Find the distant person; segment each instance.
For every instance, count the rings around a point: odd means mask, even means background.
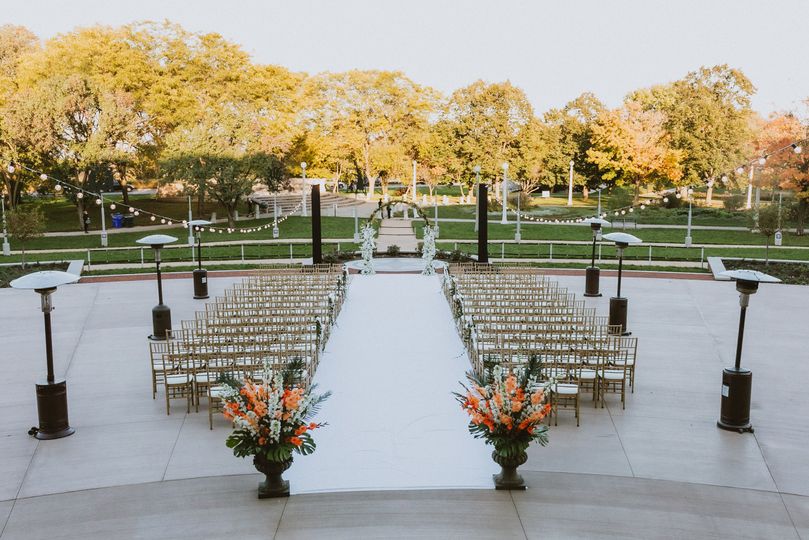
[[[389,220],[392,216],[392,211],[390,203],[386,208],[387,210],[387,217]]]
[[[89,231],[90,219],[89,213],[86,209],[83,213],[84,216],[83,221],[84,232],[86,235]]]
[[[382,199],[378,200],[378,212],[380,219],[383,219],[384,217],[382,206]]]

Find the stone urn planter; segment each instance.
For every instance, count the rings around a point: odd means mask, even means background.
[[[517,471],[518,467],[527,462],[527,454],[524,450],[514,455],[506,457],[500,454],[496,450],[492,452],[492,458],[501,468],[501,473],[493,475],[496,490],[525,490],[526,486],[522,477]]]
[[[259,483],[258,490],[258,499],[285,497],[289,496],[289,481],[282,479],[282,473],[291,467],[293,460],[291,459],[281,462],[275,462],[267,460],[263,455],[254,455],[253,463],[257,470],[265,475],[265,480]]]

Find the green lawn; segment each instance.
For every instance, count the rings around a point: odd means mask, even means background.
[[[44,237],[29,242],[26,246],[26,250],[43,249],[84,249],[100,247],[100,237],[96,235],[75,234],[70,236]],[[155,231],[140,231],[135,227],[131,231],[108,234],[108,247],[126,247],[138,245],[134,241],[147,235],[156,233],[172,235],[178,238],[179,242],[185,242],[189,232],[180,225]],[[322,217],[322,234],[324,239],[333,238],[353,238],[354,228],[354,218],[332,217]],[[311,236],[311,217],[292,216],[279,224],[280,239],[289,238],[307,238]],[[251,233],[203,233],[203,241],[251,240],[272,239],[272,228]],[[265,218],[260,220],[246,220],[238,222],[238,228],[248,228],[269,224],[273,222]],[[18,245],[12,242],[12,249],[21,249]]]
[[[76,206],[65,198],[57,198],[24,204],[23,208],[34,205],[40,206],[45,214],[47,229],[51,232],[60,232],[81,231],[78,221]],[[186,201],[175,199],[155,199],[148,195],[132,195],[129,202],[139,209],[180,221],[188,217],[188,206]],[[107,229],[112,229],[111,213],[117,213],[128,214],[128,209],[119,207],[112,211],[108,208],[110,203],[118,203],[122,202],[122,195],[104,196],[107,209],[106,220]],[[94,230],[101,230],[100,208],[96,204],[94,199],[88,199],[88,210],[91,221],[89,229]],[[202,215],[208,217],[214,212],[221,218],[226,216],[226,210],[215,203],[207,203],[203,206]],[[154,225],[149,216],[142,214],[134,218],[136,225]],[[195,201],[192,206],[194,215],[198,217],[198,207]],[[244,206],[243,211],[247,211],[248,207]]]
[[[588,241],[592,240],[592,234],[589,228],[581,226],[554,224],[522,223],[521,232],[522,240],[533,240]],[[760,234],[746,231],[708,230],[692,230],[692,243],[703,244],[766,245],[766,238]],[[685,230],[677,229],[656,229],[652,228],[636,229],[628,225],[626,232],[637,236],[646,242],[659,243],[684,243]],[[474,230],[474,222],[439,222],[440,230],[440,240],[450,239],[457,240],[477,239],[477,234]],[[489,240],[513,240],[517,224],[512,221],[509,225],[489,222],[488,230]],[[809,246],[809,235],[796,235],[792,233],[784,233],[784,246]],[[422,237],[423,224],[416,222],[416,235]],[[607,227],[604,232],[623,231],[620,227]]]
[[[489,242],[489,257],[496,258],[503,256],[510,258],[527,258],[550,259],[552,254],[553,259],[589,259],[592,254],[592,247],[587,245],[553,244],[508,244]],[[702,248],[668,247],[652,246],[652,261],[707,261],[708,256],[729,257],[736,257],[764,259],[766,255],[765,249],[760,247],[740,248],[706,248],[703,255]],[[779,259],[809,261],[809,250],[789,250],[770,248],[768,256],[772,259]],[[438,241],[437,245],[438,249],[450,251],[457,248],[465,253],[477,254],[477,244],[469,242],[446,242]],[[649,261],[649,246],[640,246],[626,249],[624,256],[626,260]],[[618,257],[615,248],[610,245],[601,245],[600,254],[604,258],[610,259]]]

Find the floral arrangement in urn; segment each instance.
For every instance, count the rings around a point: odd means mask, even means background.
[[[267,477],[259,485],[258,498],[289,496],[289,482],[282,479],[282,473],[291,466],[294,452],[306,456],[317,449],[310,432],[327,424],[311,422],[330,393],[314,394],[315,386],[306,389],[290,384],[296,370],[292,367],[283,373],[277,373],[271,377],[266,372],[265,383],[257,383],[247,380],[241,383],[232,378],[224,378],[223,385],[224,416],[233,422],[233,430],[226,440],[226,444],[237,457],[253,456],[254,466]]]
[[[540,364],[533,356],[526,367],[508,371],[497,364],[482,377],[473,372],[467,374],[470,385],[461,384],[465,391],[454,393],[456,399],[470,417],[469,430],[474,437],[484,439],[486,443],[495,446],[491,458],[501,466],[501,473],[494,476],[495,488],[500,489],[525,489],[525,482],[517,472],[517,467],[527,462],[527,448],[534,441],[543,446],[548,444],[548,426],[541,424],[552,408],[546,401],[549,383],[538,383]]]

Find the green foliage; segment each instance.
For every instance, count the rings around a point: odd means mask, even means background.
[[[728,196],[724,199],[723,204],[725,210],[732,212],[738,211],[744,206],[746,201],[746,197],[742,194],[738,193],[735,193]]]
[[[626,207],[632,204],[633,197],[631,191],[619,186],[615,186],[610,192],[610,196],[607,202],[607,208],[614,209]]]
[[[397,245],[389,245],[387,248],[386,252],[388,256],[398,256],[400,252],[401,251],[399,246]]]
[[[25,268],[25,250],[26,246],[30,241],[43,236],[46,228],[45,218],[40,208],[34,207],[27,209],[18,209],[8,212],[7,217],[8,231],[11,239],[19,243],[22,251],[22,264]]]

